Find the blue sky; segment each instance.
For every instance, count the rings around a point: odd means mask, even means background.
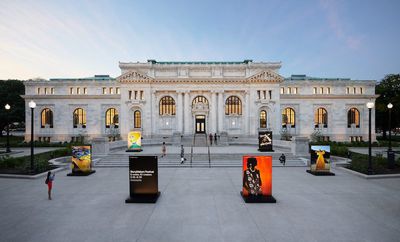
[[[345,0],[341,1],[315,0],[289,1],[257,1],[253,0],[209,1],[97,1],[35,1],[1,0],[0,7],[0,79],[19,78],[87,77],[96,74],[109,74],[115,77],[119,75],[118,61],[127,62],[144,62],[148,59],[155,59],[161,61],[240,61],[251,58],[255,61],[282,61],[281,75],[286,77],[292,74],[305,74],[318,77],[348,77],[354,79],[381,80],[387,73],[400,73],[400,1]]]

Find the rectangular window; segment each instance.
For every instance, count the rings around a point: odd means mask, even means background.
[[[324,88],[322,87],[320,87],[320,94],[324,94]]]
[[[129,97],[129,100],[133,99],[132,98],[132,91],[130,89],[128,93]]]
[[[350,90],[348,86],[346,89],[346,94],[350,94]]]
[[[54,94],[54,88],[51,88],[51,94]]]
[[[280,94],[284,94],[284,87],[281,87],[280,92]]]
[[[137,100],[137,91],[134,91],[134,100]]]
[[[77,94],[81,94],[81,92],[80,87],[77,87],[77,91],[76,92]]]
[[[120,88],[118,86],[116,89],[116,94],[120,94]]]
[[[102,94],[106,94],[107,92],[107,91],[106,87],[103,87],[102,90]]]
[[[48,92],[47,88],[44,88],[44,94],[47,95],[48,94],[47,90]]]
[[[266,90],[264,90],[263,93],[263,99],[266,99]]]
[[[143,92],[144,91],[140,91],[140,100],[143,100],[144,99]]]
[[[272,90],[267,91],[269,92],[269,99],[272,99]]]
[[[87,94],[87,88],[85,86],[83,89],[83,94]]]
[[[73,87],[70,87],[70,93],[72,96],[73,92]]]
[[[109,94],[113,94],[113,88],[111,86],[109,89]]]
[[[260,92],[260,90],[257,90],[257,95],[258,99],[261,99]]]
[[[364,88],[360,87],[360,94],[363,94],[363,89]]]
[[[313,94],[317,94],[317,87],[313,87]]]
[[[358,93],[356,91],[356,87],[353,87],[353,94],[354,94]]]
[[[331,88],[329,87],[327,87],[327,94],[331,94]]]
[[[37,94],[40,95],[40,88],[37,88]]]

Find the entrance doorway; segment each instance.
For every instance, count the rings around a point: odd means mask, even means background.
[[[195,133],[205,133],[205,116],[203,115],[197,115],[195,118]]]

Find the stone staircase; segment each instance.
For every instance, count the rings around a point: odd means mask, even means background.
[[[273,157],[273,166],[277,167],[282,165],[278,160],[281,154],[276,152],[258,152],[260,153],[240,154],[237,153],[233,154],[210,154],[210,161],[207,153],[193,154],[192,159],[190,153],[186,154],[185,157],[187,160],[182,165],[180,162],[180,154],[168,154],[164,157],[161,158],[161,154],[153,154],[158,156],[158,166],[161,167],[242,167],[242,155],[250,155],[257,156],[264,155]],[[95,165],[95,167],[129,167],[129,156],[142,155],[139,153],[123,153],[119,152],[101,158]],[[306,164],[299,158],[295,157],[290,153],[285,153],[286,159],[286,166],[293,167],[302,167]]]

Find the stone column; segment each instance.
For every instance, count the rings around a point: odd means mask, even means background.
[[[251,111],[250,98],[249,91],[245,91],[245,120],[244,118],[245,126],[245,134],[249,135],[250,134],[251,122],[254,120],[251,120]],[[253,127],[252,130],[253,132]]]
[[[182,93],[181,91],[177,91],[177,125],[177,132],[182,133],[183,127],[183,107],[184,109],[183,102]]]
[[[211,123],[210,130],[212,133],[216,133],[217,131],[217,102],[216,93],[215,91],[211,91],[211,103],[210,107],[211,111]]]
[[[152,91],[151,98],[151,106],[152,110],[151,124],[152,135],[155,135],[156,133],[156,120],[158,120],[158,115],[157,111],[158,111],[156,107],[157,106],[156,99],[156,91]]]
[[[190,120],[191,110],[189,96],[190,92],[188,91],[184,93],[184,106],[183,104],[184,110],[184,134],[191,134],[190,129],[189,131],[190,127],[191,118]]]
[[[219,91],[218,94],[218,132],[221,132],[225,130],[224,127],[223,123],[224,119],[225,112],[224,108],[223,91]]]

